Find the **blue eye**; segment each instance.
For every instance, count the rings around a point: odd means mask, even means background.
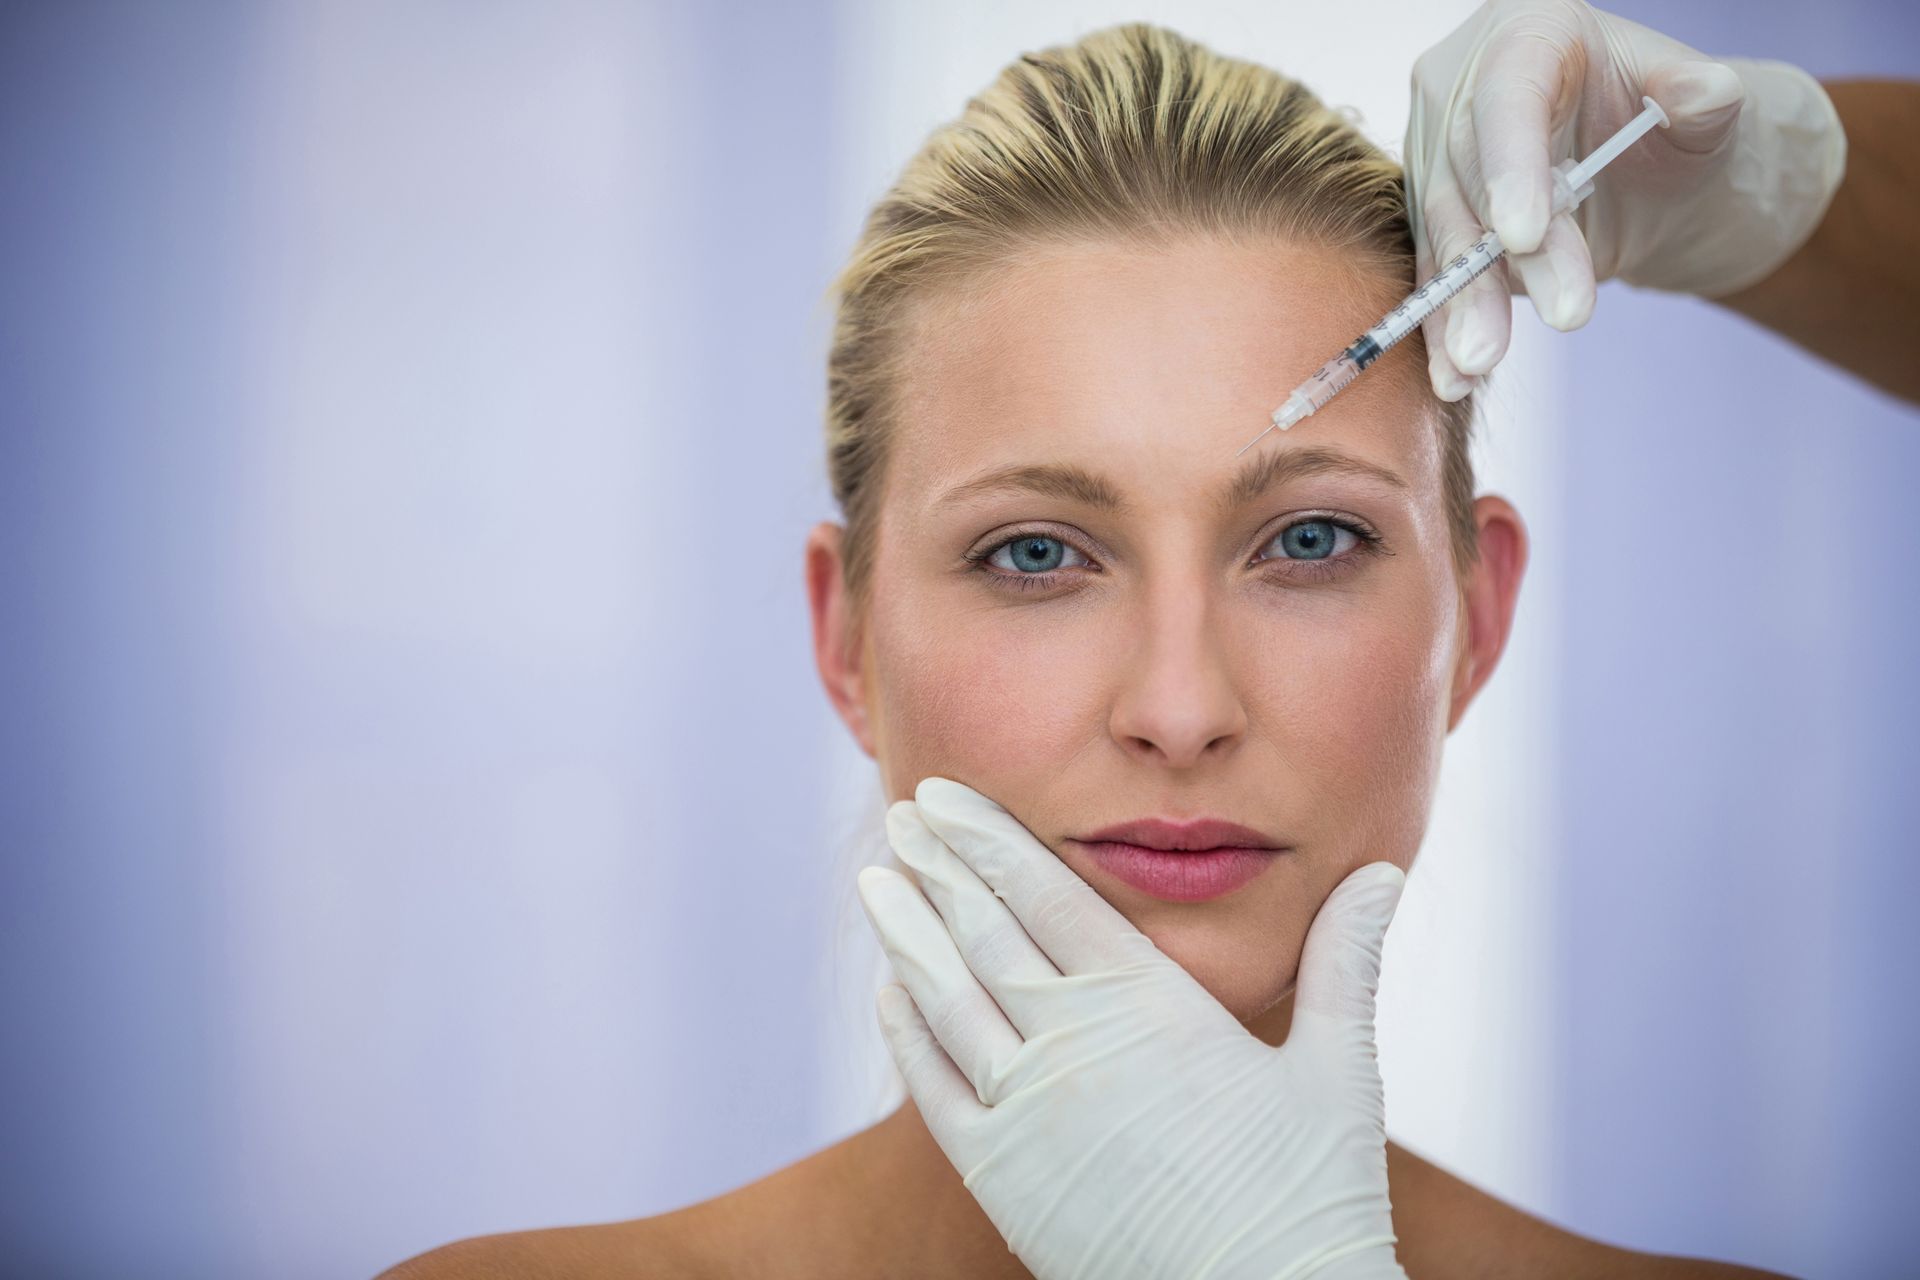
[[[1283,547],[1285,558],[1299,560],[1322,560],[1350,549],[1358,543],[1359,537],[1355,531],[1331,520],[1317,518],[1299,522],[1287,527],[1272,541]]]
[[[1048,573],[1060,567],[1071,548],[1061,539],[1026,533],[996,547],[987,558],[988,563],[1024,576]],[[1004,551],[1008,561],[1003,564],[1000,557]]]
[[[1267,549],[1280,545],[1282,554],[1262,556],[1272,581],[1298,585],[1338,580],[1357,570],[1362,559],[1371,554],[1390,555],[1379,535],[1361,523],[1330,516],[1298,519],[1264,544]],[[1039,532],[1026,531],[984,549],[965,553],[970,572],[984,574],[994,588],[1033,592],[1051,592],[1056,588],[1073,589],[1086,574],[1062,572],[1068,568],[1098,570],[1099,566],[1071,541]]]
[[[1087,555],[1063,539],[1027,531],[984,550],[967,552],[965,558],[971,566],[970,572],[984,574],[994,587],[1025,591],[1048,590],[1072,576],[1059,571],[1069,554],[1079,557],[1078,566],[1094,567]]]

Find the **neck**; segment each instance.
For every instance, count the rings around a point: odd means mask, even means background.
[[[884,1119],[846,1142],[837,1199],[856,1214],[861,1226],[852,1234],[862,1257],[841,1274],[860,1274],[865,1268],[938,1280],[946,1276],[974,1280],[1031,1280],[1031,1274],[1015,1257],[928,1130],[911,1097]],[[1284,1043],[1292,1020],[1292,993],[1247,1024],[1250,1032],[1272,1047]]]

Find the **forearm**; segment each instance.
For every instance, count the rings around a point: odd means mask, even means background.
[[[1715,301],[1775,331],[1808,350],[1899,397],[1920,404],[1920,364],[1913,351],[1920,320],[1920,156],[1920,83],[1858,80],[1823,82],[1848,137],[1845,174],[1828,210],[1812,237],[1771,275],[1753,286]]]
[[[1584,1251],[1571,1260],[1572,1265],[1558,1273],[1573,1280],[1793,1280],[1781,1273],[1705,1259],[1644,1253],[1583,1241]]]

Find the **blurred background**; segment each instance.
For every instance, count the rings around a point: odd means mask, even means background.
[[[8,1276],[354,1276],[463,1235],[657,1214],[750,1182],[874,1122],[902,1097],[871,1013],[881,963],[852,891],[855,868],[886,857],[877,774],[832,712],[813,668],[801,572],[806,528],[832,515],[821,445],[827,287],[871,206],[922,139],[1017,54],[1141,17],[1300,77],[1398,154],[1411,64],[1472,6],[1385,0],[1366,11],[1271,3],[347,3],[8,3],[0,11],[0,1266]],[[1393,1136],[1491,1192],[1604,1241],[1834,1277],[1907,1273],[1916,1117],[1920,758],[1920,415],[1707,303],[1607,286],[1583,331],[1555,335],[1519,300],[1514,351],[1489,384],[1479,472],[1527,516],[1536,551],[1505,665],[1452,741],[1434,824],[1387,948],[1380,1032]],[[1710,53],[1789,58],[1822,77],[1920,75],[1920,15],[1897,0],[1754,6],[1624,0],[1610,7]]]

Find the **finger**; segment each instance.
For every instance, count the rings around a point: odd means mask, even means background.
[[[966,966],[938,914],[910,880],[889,868],[870,866],[859,872],[857,883],[863,906],[897,974],[950,1058],[970,1081],[979,1100],[990,1104],[997,1096],[1004,1069],[1022,1044],[1022,1039]]]
[[[896,982],[882,986],[876,996],[877,1016],[885,1042],[930,1133],[951,1156],[971,1123],[985,1110],[972,1085],[942,1047],[907,989]]]
[[[1450,360],[1464,378],[1477,378],[1491,371],[1505,355],[1510,345],[1512,306],[1506,264],[1502,261],[1495,263],[1450,300],[1444,309],[1447,314],[1445,344]]]
[[[1587,241],[1567,211],[1554,216],[1537,252],[1519,256],[1509,255],[1509,264],[1542,320],[1559,331],[1571,331],[1587,323],[1593,312],[1596,291],[1595,270]]]
[[[1041,1001],[1046,987],[1062,976],[1008,907],[952,849],[927,825],[914,802],[902,800],[889,807],[886,817],[888,840],[897,856],[914,872],[924,893],[941,915],[965,962],[1024,1039],[1044,1031]]]
[[[915,800],[921,816],[932,830],[1009,906],[1024,928],[1064,976],[1122,968],[1161,956],[1158,948],[1001,806],[961,782],[930,776],[917,784]]]
[[[1507,352],[1511,330],[1511,293],[1504,260],[1499,260],[1483,272],[1442,307],[1445,354],[1464,380],[1489,372]],[[1429,235],[1439,272],[1444,270],[1486,233],[1456,185],[1439,183],[1428,194]]]
[[[1580,34],[1551,14],[1526,14],[1516,17],[1490,40],[1474,75],[1470,110],[1490,222],[1509,252],[1530,253],[1538,248],[1551,216],[1550,148],[1557,108],[1562,115],[1571,107],[1580,86],[1569,79],[1577,63],[1572,50]]]
[[[1405,876],[1401,868],[1391,862],[1374,862],[1361,867],[1341,882],[1316,914],[1305,942],[1296,985],[1295,1008],[1347,1028],[1373,1026],[1383,938],[1404,890]]]
[[[1656,101],[1669,118],[1668,126],[1656,132],[1671,145],[1687,153],[1706,154],[1721,146],[1734,131],[1746,97],[1745,83],[1733,68],[1722,63],[1698,59],[1683,59],[1662,65],[1647,74],[1641,90]]]
[[[1443,307],[1421,322],[1422,343],[1427,355],[1429,379],[1435,396],[1446,402],[1458,401],[1473,390],[1473,382],[1459,372],[1446,352],[1445,329],[1449,316],[1447,309]],[[1416,280],[1422,282],[1432,278],[1434,271],[1433,256],[1416,220],[1415,238],[1416,252]]]

